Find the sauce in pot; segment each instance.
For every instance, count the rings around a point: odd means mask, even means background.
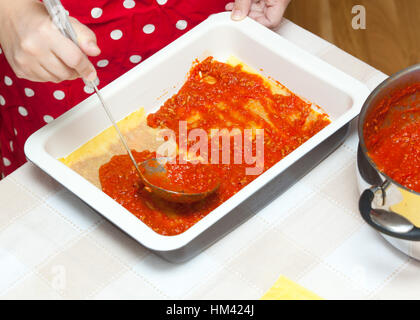
[[[377,164],[378,169],[400,184],[416,192],[420,192],[420,82],[397,91],[386,97],[368,114],[364,126],[364,137],[369,156]]]

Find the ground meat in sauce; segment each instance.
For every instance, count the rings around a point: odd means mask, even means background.
[[[224,63],[218,62],[210,57],[192,67],[188,79],[178,93],[171,98],[155,113],[148,116],[148,125],[154,128],[168,128],[173,130],[179,139],[179,121],[188,121],[188,129],[200,128],[209,133],[213,128],[240,129],[264,129],[264,171],[270,168],[330,123],[326,114],[316,114],[311,111],[311,103],[306,102],[291,92],[287,95],[274,94],[261,76],[244,72],[241,66],[234,67]],[[256,178],[258,176],[246,174],[247,163],[234,164],[233,154],[238,146],[233,143],[235,138],[231,137],[231,164],[211,164],[208,169],[220,177],[221,185],[217,192],[201,202],[192,204],[174,204],[155,198],[139,186],[137,174],[127,155],[114,156],[111,161],[101,167],[99,173],[101,184],[104,192],[114,199],[160,235],[176,235],[185,231]],[[154,153],[133,151],[136,160],[140,162],[155,157]],[[306,121],[310,115],[311,121]]]
[[[370,156],[380,170],[402,185],[417,192],[420,192],[420,82],[397,91],[386,97],[367,115],[366,121],[364,127],[364,137],[369,156]]]

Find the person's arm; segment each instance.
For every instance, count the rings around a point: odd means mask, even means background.
[[[96,77],[95,68],[86,56],[95,56],[100,54],[100,50],[97,45],[95,34],[88,28],[71,17],[71,22],[79,38],[81,50],[70,40],[63,36],[53,24],[43,4],[37,0],[0,0],[0,44],[8,61],[17,77],[40,82],[59,82],[80,77],[93,81]]]
[[[226,5],[226,10],[232,11],[232,20],[241,20],[248,16],[253,19],[267,27],[272,28],[277,28],[280,24],[284,13],[287,7],[291,0],[236,0],[233,2],[231,2]]]

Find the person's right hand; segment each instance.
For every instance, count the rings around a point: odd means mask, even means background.
[[[55,27],[42,3],[36,0],[0,0],[0,43],[6,57],[17,77],[39,82],[58,82],[75,79],[79,77],[92,81],[96,79],[97,75],[94,67],[87,57],[100,55],[100,50],[97,45],[95,33],[72,17],[70,20],[78,36],[80,48],[70,40],[61,34],[59,30]]]

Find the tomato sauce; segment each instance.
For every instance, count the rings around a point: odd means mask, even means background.
[[[364,138],[368,153],[370,157],[381,171],[397,182],[406,187],[420,193],[420,82],[397,91],[386,97],[367,115],[366,121],[364,127]]]
[[[213,166],[199,162],[193,162],[189,161],[185,163],[180,163],[178,156],[173,163],[169,162],[162,164],[164,171],[160,173],[159,171],[156,172],[147,176],[148,181],[155,186],[168,190],[178,192],[194,194],[195,193],[201,193],[211,191],[219,185],[221,177],[221,172],[219,172],[215,166]]]
[[[188,129],[199,128],[209,133],[215,128],[231,130],[264,129],[264,160],[262,172],[266,171],[330,123],[327,114],[313,113],[312,105],[286,89],[286,94],[276,94],[262,77],[243,71],[241,66],[235,67],[219,62],[210,57],[191,68],[188,79],[181,89],[154,114],[150,114],[147,119],[148,125],[154,128],[167,128],[173,130],[179,139],[179,121],[187,121]],[[233,155],[238,152],[243,156],[245,148],[237,144],[231,135],[231,145],[230,162],[213,163],[212,159],[203,167],[189,167],[183,163],[170,168],[171,178],[180,189],[203,190],[211,185],[216,177],[220,184],[219,189],[205,200],[191,204],[183,204],[171,203],[155,197],[144,189],[139,188],[137,175],[127,155],[115,156],[99,170],[100,181],[104,192],[110,196],[159,234],[170,236],[180,234],[186,230],[259,176],[249,175],[246,170],[251,166],[244,161],[237,163]],[[138,163],[157,156],[147,151],[139,152],[132,151]],[[256,142],[253,136],[252,145],[255,151]],[[188,141],[188,146],[192,145],[194,141]],[[202,182],[210,176],[210,181]]]

